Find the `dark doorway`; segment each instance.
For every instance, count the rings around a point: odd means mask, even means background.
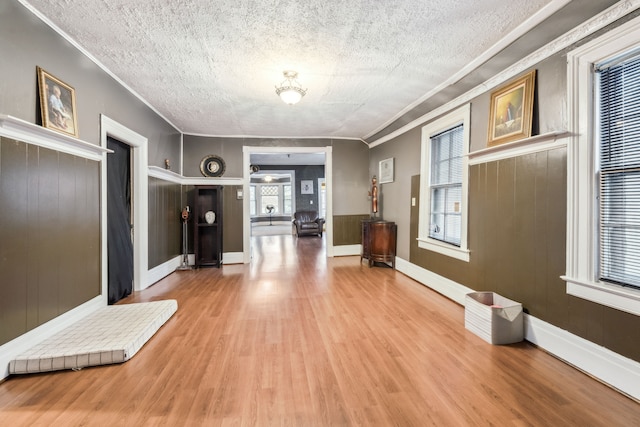
[[[108,230],[107,234],[108,252],[108,303],[112,304],[132,293],[133,283],[133,254],[131,214],[131,147],[108,136],[106,147],[114,152],[107,155],[107,218]]]

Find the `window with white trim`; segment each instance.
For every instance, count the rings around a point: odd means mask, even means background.
[[[640,288],[640,56],[635,56],[613,64],[604,64],[596,68],[596,111],[599,127],[595,135],[599,149],[597,166],[599,190],[599,279],[607,282]]]
[[[250,184],[250,212],[251,216],[268,216],[270,213],[266,206],[271,206],[271,214],[290,215],[293,211],[292,188],[290,181],[283,183],[261,184]]]
[[[568,54],[568,86],[569,138],[567,146],[567,182],[568,186],[567,217],[567,272],[563,278],[568,283],[566,293],[640,316],[640,109],[640,19],[635,19],[578,48]]]
[[[467,246],[467,228],[468,160],[470,105],[466,105],[422,127],[420,200],[418,242],[419,247],[430,250],[465,261],[469,262],[469,252]]]

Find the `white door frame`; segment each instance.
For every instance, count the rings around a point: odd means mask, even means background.
[[[324,178],[319,178],[317,179],[318,183],[318,207],[319,215],[322,217],[323,213],[322,211],[324,207],[325,213],[324,211],[324,217],[326,218],[326,186],[326,177]],[[323,182],[325,185],[325,201],[324,206],[323,205],[321,196],[322,194],[322,186]]]
[[[249,197],[251,154],[260,153],[325,153],[325,161],[326,195],[327,200],[326,213],[326,252],[328,257],[333,257],[334,248],[333,245],[333,227],[332,204],[332,146],[318,147],[272,147],[250,146],[243,146],[243,193],[245,196],[243,200],[243,263],[250,263],[251,258],[250,237],[250,208]]]
[[[144,289],[148,286],[147,280],[148,266],[148,139],[104,115],[101,115],[101,125],[100,138],[102,147],[107,149],[107,135],[130,146],[132,150],[132,167],[131,176],[133,192],[132,196],[133,222],[133,262],[134,266],[133,287],[134,292]],[[107,162],[103,162],[101,177],[101,206],[102,248],[102,295],[108,300],[108,261],[107,238]]]

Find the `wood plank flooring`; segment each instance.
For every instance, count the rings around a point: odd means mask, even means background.
[[[187,425],[226,426],[454,426],[477,425],[523,426],[640,426],[640,405],[527,343],[505,346],[491,346],[464,329],[464,308],[389,268],[369,268],[356,257],[324,258],[324,240],[316,237],[267,236],[254,238],[254,261],[250,264],[174,273],[150,288],[126,298],[123,304],[169,298],[178,300],[179,310],[131,360],[123,364],[54,373],[12,377],[0,384],[0,426],[120,426]]]

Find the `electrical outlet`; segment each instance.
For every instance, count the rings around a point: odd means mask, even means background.
[[[411,206],[414,207],[416,206],[416,199],[417,198],[413,197],[411,199]]]
[[[312,201],[311,199],[310,204],[313,205],[313,200]]]

